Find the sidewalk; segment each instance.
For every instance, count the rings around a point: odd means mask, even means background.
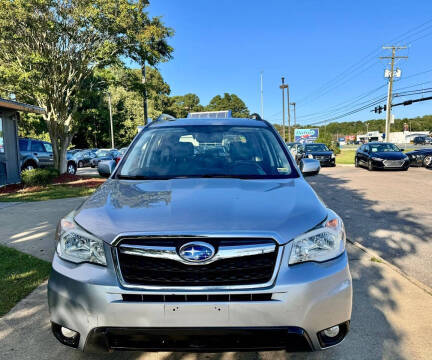
[[[66,199],[61,199],[33,202],[0,202],[0,244],[8,246],[50,262],[54,252],[54,234],[59,220],[69,212],[83,202],[86,198],[68,198]]]
[[[287,354],[280,352],[205,354],[120,352],[111,354],[95,355],[84,354],[63,346],[51,335],[46,297],[46,284],[42,285],[18,304],[6,315],[0,319],[0,359],[92,359],[202,359],[217,360],[240,359],[397,359],[429,359],[432,352],[432,297],[387,265],[373,261],[369,255],[352,244],[347,244],[354,287],[354,301],[351,330],[346,340],[340,345],[322,352],[303,354]],[[48,202],[17,204],[8,208],[0,209],[0,238],[2,243],[26,252],[36,251],[33,255],[46,259],[52,255],[52,235],[58,218],[80,203],[81,199],[67,199]],[[17,225],[12,219],[22,218],[26,221]],[[31,231],[31,226],[35,226],[37,231]],[[34,217],[37,210],[39,217]]]

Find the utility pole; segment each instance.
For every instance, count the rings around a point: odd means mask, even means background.
[[[142,75],[142,82],[141,80],[143,87],[143,101],[144,125],[147,125],[148,121],[147,99],[146,86],[146,76],[145,61],[143,61],[142,68],[141,67]]]
[[[385,131],[386,141],[389,142],[390,140],[390,130],[391,112],[392,92],[394,73],[394,63],[395,59],[405,59],[409,57],[405,56],[396,56],[396,50],[402,50],[408,48],[405,46],[383,46],[383,49],[388,49],[392,50],[392,56],[380,57],[380,59],[391,59],[391,67],[389,77],[388,90],[386,116],[386,124]]]
[[[283,117],[283,138],[284,142],[286,141],[285,132],[285,98],[284,89],[289,87],[284,82],[284,77],[282,77],[282,83],[280,86],[280,87],[282,90],[282,101],[283,113],[282,111]]]
[[[290,107],[289,90],[289,85],[287,85],[287,99],[288,117],[288,142],[291,142],[291,124]]]
[[[260,95],[261,111],[261,118],[264,119],[263,101],[263,73],[261,70],[260,77]]]
[[[294,129],[296,126],[296,104],[295,102],[291,102],[292,107],[293,105],[294,117]]]
[[[109,111],[110,124],[111,136],[111,141],[112,149],[114,149],[115,148],[114,143],[113,124],[112,117],[111,95],[108,91],[108,95]]]
[[[366,124],[367,133],[366,131],[367,134],[369,132],[368,129],[369,124],[367,123]]]

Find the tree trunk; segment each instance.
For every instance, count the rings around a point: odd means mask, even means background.
[[[67,171],[67,157],[66,159],[67,149],[72,141],[73,133],[69,132],[68,126],[63,123],[65,122],[59,122],[57,116],[51,112],[48,112],[44,117],[47,122],[47,125],[52,145],[53,151],[53,157],[54,167],[62,174]]]

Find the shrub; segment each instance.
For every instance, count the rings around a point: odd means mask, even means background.
[[[45,186],[51,183],[53,179],[59,175],[58,169],[50,168],[40,169],[26,170],[21,173],[22,183],[26,186]]]

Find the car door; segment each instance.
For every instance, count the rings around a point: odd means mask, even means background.
[[[47,160],[47,165],[45,166],[53,166],[54,164],[53,157],[53,153],[52,146],[50,143],[46,142],[44,142],[43,145],[47,154],[46,156]]]
[[[365,158],[366,156],[365,151],[366,145],[363,145],[358,149],[357,154],[358,163],[360,164],[364,164],[365,162]]]
[[[38,166],[40,167],[44,167],[48,166],[48,154],[45,149],[42,142],[37,140],[31,140],[30,150],[32,155],[38,160]]]

